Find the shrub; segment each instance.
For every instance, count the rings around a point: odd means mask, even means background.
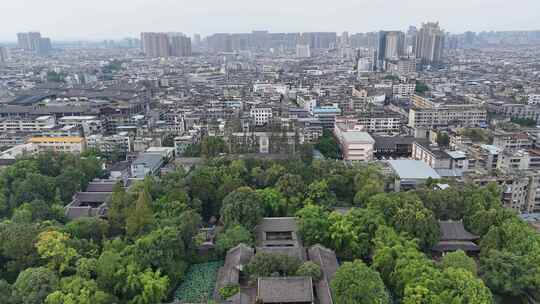
[[[233,284],[222,287],[218,291],[220,295],[223,299],[227,299],[235,295],[240,292],[240,286],[237,284]]]
[[[251,275],[256,277],[265,276],[271,276],[275,274],[282,276],[287,276],[292,275],[296,273],[301,263],[299,259],[294,257],[289,256],[284,254],[276,254],[272,253],[258,252],[253,258],[247,266],[247,272]]]
[[[318,265],[311,261],[306,261],[308,262],[303,263],[298,269],[296,273],[297,276],[308,276],[312,277],[314,281],[318,281],[322,277],[322,273],[320,268]]]

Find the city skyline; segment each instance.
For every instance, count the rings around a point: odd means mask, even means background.
[[[159,2],[144,0],[107,2],[103,0],[90,2],[57,0],[54,5],[35,0],[11,1],[3,5],[3,15],[0,21],[0,41],[15,42],[17,32],[39,31],[56,40],[88,40],[117,39],[127,37],[138,37],[139,33],[144,31],[167,32],[180,31],[192,36],[195,32],[205,36],[216,32],[249,32],[253,30],[266,30],[272,32],[335,32],[348,31],[352,33],[385,30],[406,30],[410,24],[417,26],[426,21],[439,21],[447,32],[458,33],[469,31],[492,31],[535,30],[540,28],[540,21],[535,18],[535,12],[540,10],[540,2],[531,0],[518,0],[511,3],[499,0],[494,1],[478,0],[468,1],[458,0],[448,4],[433,3],[433,1],[419,0],[409,3],[396,3],[389,1],[383,1],[378,3],[335,1],[330,4],[324,1],[304,1],[287,2],[279,0],[268,3],[253,3],[243,0],[230,1],[225,4],[217,4],[208,0],[198,1]],[[508,15],[509,9],[522,6],[528,8],[518,15]]]

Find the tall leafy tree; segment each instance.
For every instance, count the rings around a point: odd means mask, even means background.
[[[13,296],[17,303],[28,304],[42,304],[48,295],[57,289],[59,280],[56,274],[50,269],[42,267],[36,268],[28,268],[21,272],[13,286]]]
[[[240,225],[236,225],[227,229],[223,232],[217,235],[216,240],[216,251],[222,255],[226,253],[230,249],[242,243],[248,246],[253,245],[254,241],[251,232],[247,230],[247,229]]]
[[[99,243],[108,236],[109,230],[109,223],[105,220],[97,218],[85,217],[87,218],[81,218],[70,221],[65,226],[66,231],[75,238],[82,239],[92,240]]]
[[[264,212],[264,216],[269,217],[283,217],[288,215],[288,209],[287,201],[281,192],[280,193],[277,189],[268,187],[263,189],[256,190],[257,195],[260,197],[263,205]]]
[[[248,187],[241,187],[231,193],[225,197],[221,211],[221,219],[227,228],[236,225],[242,225],[252,231],[262,218],[263,212],[263,205],[261,200],[255,191]]]
[[[34,224],[10,222],[0,223],[0,257],[2,267],[3,277],[11,282],[12,282],[16,279],[18,274],[25,269],[36,265],[39,258],[35,245],[40,229]]]
[[[329,217],[329,213],[324,207],[311,204],[310,203],[296,213],[299,231],[305,244],[308,245],[323,244],[321,245],[329,246],[331,238],[330,235],[330,227],[332,223]]]
[[[159,269],[168,277],[174,287],[183,277],[187,268],[186,259],[187,261],[185,245],[178,232],[173,227],[165,227],[150,232],[137,240],[134,245],[127,247],[125,255],[131,258],[144,269],[148,268]]]
[[[397,194],[380,194],[371,198],[368,204],[368,208],[382,215],[386,222],[395,228],[399,232],[404,232],[408,233],[412,236],[418,238],[420,246],[427,249],[435,245],[439,237],[439,226],[432,211],[424,207],[422,203],[416,195],[407,193],[399,193]]]
[[[375,303],[384,304],[391,304],[391,299],[379,274],[367,266],[360,260],[356,260],[352,262],[346,262],[340,266],[330,284],[335,303],[354,304],[371,304]]]
[[[474,259],[466,255],[465,251],[459,250],[457,251],[448,253],[444,255],[441,261],[441,267],[444,269],[452,267],[452,268],[456,268],[463,269],[469,271],[475,275],[477,274],[477,265]]]
[[[214,157],[219,155],[222,153],[226,152],[226,147],[225,143],[222,138],[213,136],[206,136],[202,139],[201,146],[201,155],[208,158],[210,157]]]
[[[128,295],[128,299],[127,303],[132,304],[144,304],[161,303],[166,298],[170,283],[167,276],[163,276],[159,270],[155,271],[148,269],[141,271],[137,267],[131,264],[126,266],[126,284],[124,287],[124,292]]]
[[[154,223],[154,218],[151,205],[152,203],[152,199],[150,195],[146,189],[139,192],[138,198],[135,207],[128,215],[126,219],[126,234],[131,237],[137,237],[145,233],[149,232],[151,228]]]
[[[372,211],[365,209],[353,208],[344,215],[337,212],[330,213],[329,220],[331,224],[329,228],[331,249],[332,247],[340,257],[348,259],[367,257],[370,252],[370,244],[379,225],[383,224],[381,217]]]
[[[329,188],[328,183],[324,180],[319,180],[321,181],[316,181],[312,183],[308,186],[307,195],[307,199],[311,200],[313,203],[324,206],[330,208],[335,206],[337,202],[337,198],[335,194]]]
[[[131,207],[131,201],[129,197],[121,183],[117,183],[114,187],[110,198],[107,203],[108,207],[107,215],[112,235],[117,235],[123,233],[125,230],[126,220],[128,213]]]
[[[73,248],[69,246],[68,242],[70,238],[67,234],[57,231],[51,230],[53,231],[45,231],[39,234],[36,246],[38,252],[42,259],[47,260],[50,268],[57,271],[61,274],[67,271],[74,265],[75,261],[78,257],[77,251]]]
[[[113,297],[105,292],[100,290],[99,289],[95,281],[76,276],[70,276],[60,280],[60,285],[58,290],[48,295],[45,300],[45,304],[69,304],[73,303],[84,304],[106,304],[114,301]]]
[[[0,279],[0,303],[9,304],[14,304],[15,300],[12,295],[12,287],[7,281]]]

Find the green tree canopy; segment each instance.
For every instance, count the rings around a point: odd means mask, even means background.
[[[105,304],[113,302],[114,300],[112,296],[98,289],[98,287],[95,281],[82,278],[78,276],[64,277],[60,282],[60,286],[58,290],[50,294],[46,297],[45,304],[69,304],[73,303],[84,304]]]
[[[246,267],[246,271],[252,276],[257,277],[263,276],[264,277],[276,275],[283,276],[289,276],[294,275],[297,271],[301,264],[300,259],[283,254],[261,252],[257,252]]]
[[[391,299],[379,274],[367,266],[360,260],[356,260],[352,262],[346,262],[340,266],[330,284],[335,303],[354,304],[371,304],[375,303],[384,304],[391,304]]]
[[[232,192],[225,197],[221,211],[221,219],[227,228],[236,225],[241,225],[251,231],[252,231],[262,218],[263,212],[263,203],[259,195],[255,191],[248,187],[241,187]]]
[[[52,270],[42,267],[36,268],[28,268],[21,272],[13,286],[13,296],[17,303],[28,304],[42,304],[48,295],[57,289],[59,280],[56,274]]]
[[[467,256],[465,252],[461,250],[456,251],[448,253],[443,256],[440,264],[443,269],[446,269],[451,267],[456,268],[463,269],[469,271],[476,276],[477,272],[477,267],[476,263],[473,258]]]
[[[311,276],[314,281],[318,281],[320,280],[322,276],[322,272],[319,266],[315,263],[311,261],[306,261],[300,266],[296,272],[297,277],[298,276]]]
[[[130,211],[126,219],[126,231],[127,235],[133,237],[137,237],[149,231],[154,222],[154,218],[151,205],[152,205],[152,199],[148,191],[145,189],[139,192],[138,198],[134,209]]]
[[[228,228],[223,232],[218,234],[216,238],[216,251],[222,255],[223,255],[230,249],[242,243],[248,246],[252,246],[254,242],[253,237],[250,231],[240,225],[235,225]]]

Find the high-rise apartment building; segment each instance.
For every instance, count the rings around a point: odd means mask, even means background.
[[[155,58],[156,57],[167,57],[170,55],[169,50],[169,36],[165,33],[159,33],[145,32],[141,34],[141,46],[143,51],[147,57]]]
[[[29,42],[28,33],[17,33],[17,35],[18,47],[25,50],[30,50],[30,46]]]
[[[50,38],[46,38],[41,36],[40,32],[29,32],[25,33],[18,33],[17,36],[18,43],[18,47],[24,50],[29,51],[35,52],[38,54],[43,55],[48,54],[51,49],[52,49],[51,42]]]
[[[302,33],[301,38],[302,41],[309,44],[311,49],[328,49],[336,47],[337,39],[337,34],[334,32],[305,32],[307,33]]]
[[[193,47],[198,48],[200,47],[202,42],[201,35],[196,33],[196,34],[193,35]]]
[[[165,33],[143,32],[141,35],[141,47],[146,56],[151,58],[175,56],[181,57],[182,56],[191,56],[192,51],[191,40],[190,38],[181,33]]]
[[[398,59],[404,55],[404,50],[405,36],[403,32],[397,31],[387,31],[380,33],[380,38],[381,40],[379,46],[379,56],[382,56],[383,59]]]
[[[438,22],[430,22],[426,23],[423,23],[421,28],[417,32],[415,41],[414,50],[416,58],[420,59],[423,64],[438,64],[441,62],[443,53],[444,45],[444,39],[445,35],[443,30],[440,27]]]
[[[8,59],[9,56],[8,51],[6,47],[0,47],[0,63],[5,63]]]
[[[301,58],[307,58],[311,57],[310,45],[308,44],[298,44],[296,50],[296,57]]]
[[[187,56],[191,56],[192,50],[191,40],[190,38],[180,34],[169,34],[169,50],[170,56],[181,57]]]
[[[267,31],[252,31],[250,39],[251,48],[252,47],[259,50],[267,50],[269,47],[270,43],[270,39],[269,32]]]
[[[49,53],[52,49],[51,41],[50,38],[40,38],[39,43],[38,50],[37,48],[36,52],[41,55],[45,55]]]
[[[42,37],[41,38],[41,34],[38,32],[29,32],[28,35],[30,50],[35,51],[39,51]]]
[[[346,46],[350,44],[349,35],[350,34],[346,31],[344,31],[340,37],[340,42],[341,46]]]
[[[379,40],[377,53],[378,53],[379,68],[383,68],[385,66],[385,62],[389,60],[397,60],[405,55],[405,33],[398,31],[379,31]]]

